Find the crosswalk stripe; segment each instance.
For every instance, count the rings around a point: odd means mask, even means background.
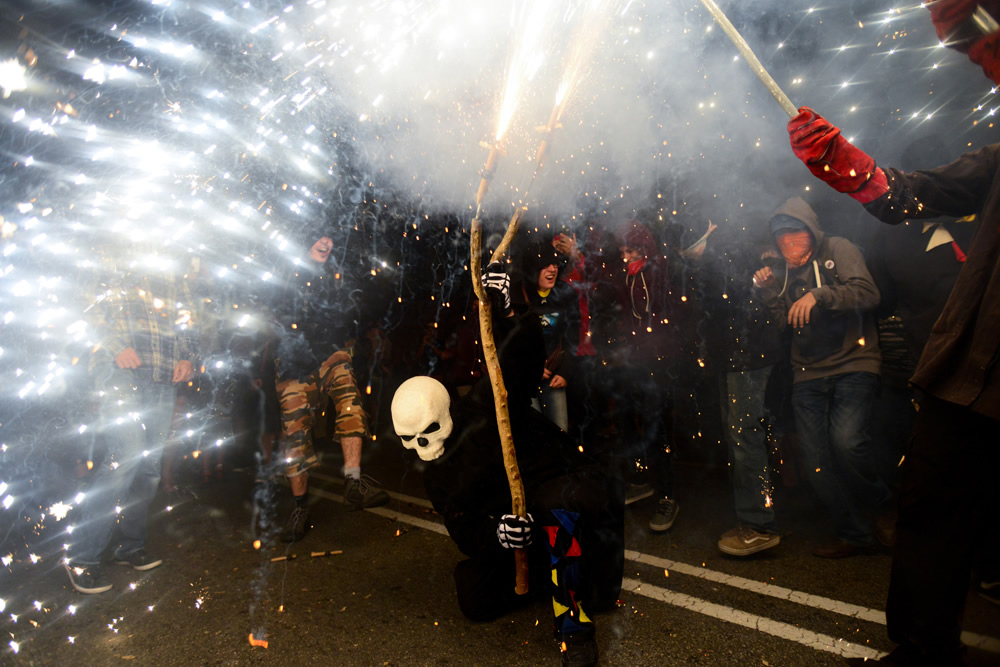
[[[885,612],[806,593],[783,587],[753,580],[654,556],[626,549],[625,555],[628,560],[656,567],[667,571],[679,573],[775,598],[792,602],[883,625],[886,623]]]
[[[622,585],[624,590],[707,616],[801,644],[813,649],[832,653],[847,658],[856,657],[874,659],[882,657],[885,653],[824,634],[810,631],[803,628],[710,602],[629,578],[625,578]]]

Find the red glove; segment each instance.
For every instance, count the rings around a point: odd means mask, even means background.
[[[1000,31],[984,34],[984,28],[972,16],[979,9],[995,18],[1000,17],[1000,0],[938,0],[928,6],[939,39],[949,47],[967,53],[971,61],[981,66],[986,76],[996,83],[1000,83]]]
[[[985,74],[996,84],[1000,84],[1000,30],[976,41],[969,49],[968,54],[971,61],[981,66]]]
[[[872,201],[888,191],[886,178],[882,170],[876,167],[873,159],[841,136],[841,131],[808,107],[801,107],[798,114],[790,120],[787,127],[793,152],[809,169],[816,177],[824,181],[839,192],[848,194],[862,204]]]
[[[962,25],[966,23],[980,3],[978,0],[938,0],[929,4],[928,8],[931,14],[931,18],[940,41],[947,43],[954,40],[954,35]]]

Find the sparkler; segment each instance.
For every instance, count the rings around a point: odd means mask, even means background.
[[[740,52],[753,71],[789,116],[794,118],[798,113],[797,108],[762,65],[751,49],[749,45],[732,24],[724,13],[713,0],[701,0],[703,5],[708,9],[711,14]]]

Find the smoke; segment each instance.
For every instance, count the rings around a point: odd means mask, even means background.
[[[22,545],[34,538],[14,512],[43,517],[48,504],[28,482],[88,456],[96,426],[86,375],[87,360],[100,338],[87,323],[88,283],[95,270],[198,273],[214,301],[213,325],[232,333],[264,326],[256,301],[296,264],[319,231],[334,238],[336,269],[385,282],[389,293],[362,291],[362,301],[384,307],[380,320],[387,330],[404,320],[400,312],[431,293],[434,323],[447,307],[462,311],[468,252],[461,229],[471,219],[481,169],[503,123],[500,162],[484,206],[489,222],[506,221],[516,204],[530,207],[525,227],[583,229],[640,216],[662,237],[696,239],[712,220],[734,239],[791,196],[804,196],[819,213],[825,230],[852,236],[864,212],[853,202],[828,192],[792,157],[784,127],[788,118],[698,1],[542,0],[509,3],[450,0],[216,0],[6,2],[0,23],[0,276],[0,378],[0,502],[0,534]],[[793,103],[814,107],[881,164],[896,164],[913,140],[931,135],[940,138],[939,161],[995,140],[996,90],[963,55],[940,47],[924,7],[876,1],[820,4],[735,0],[719,3]],[[559,99],[558,126],[546,133],[566,71],[578,73],[569,94]],[[507,124],[500,116],[514,75],[520,91]],[[541,37],[515,68],[511,57],[532,33]],[[535,178],[541,141],[548,141],[547,160]],[[52,483],[44,493],[66,495],[65,486]]]

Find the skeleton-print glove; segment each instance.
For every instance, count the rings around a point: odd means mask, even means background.
[[[530,514],[524,517],[512,514],[505,514],[500,519],[497,529],[497,537],[502,547],[508,549],[524,549],[532,543],[531,527],[533,520]]]
[[[504,266],[501,262],[491,262],[486,268],[481,277],[482,284],[491,298],[495,306],[502,309],[504,314],[510,313],[511,309],[510,284],[510,277]]]

